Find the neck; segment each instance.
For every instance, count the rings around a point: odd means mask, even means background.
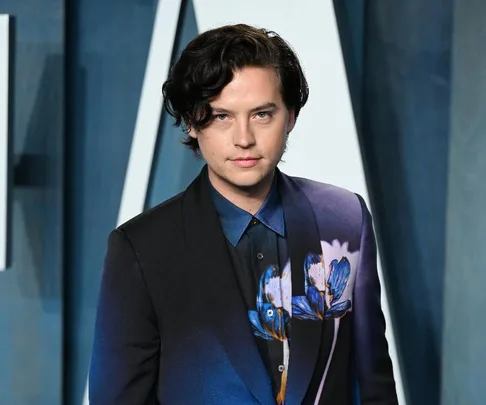
[[[251,187],[240,187],[230,184],[209,171],[209,178],[212,185],[221,195],[238,207],[248,212],[253,215],[259,210],[265,201],[271,189],[272,183],[275,175],[275,171],[270,175],[259,183]]]

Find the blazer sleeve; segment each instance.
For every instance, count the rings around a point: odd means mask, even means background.
[[[136,252],[130,242],[121,230],[115,230],[110,234],[102,278],[98,304],[93,347],[89,375],[89,393],[90,405],[151,405],[156,403],[156,387],[160,350],[160,339],[155,315]]]
[[[380,284],[377,269],[377,251],[371,215],[362,197],[358,196],[362,210],[362,225],[359,261],[355,285],[353,309],[354,327],[354,358],[358,389],[358,395],[361,405],[394,405],[398,404],[392,364],[389,354],[387,341],[385,335],[385,321],[381,307]]]

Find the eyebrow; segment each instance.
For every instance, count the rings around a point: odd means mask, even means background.
[[[255,107],[250,110],[251,113],[259,112],[260,111],[272,109],[276,109],[278,108],[276,104],[272,102],[269,102],[262,105]],[[213,115],[215,113],[221,114],[232,113],[232,111],[223,108],[213,107],[212,108]]]

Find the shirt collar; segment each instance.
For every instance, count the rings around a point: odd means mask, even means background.
[[[220,220],[223,231],[226,237],[235,248],[253,218],[251,214],[235,205],[223,196],[211,185],[211,196]],[[267,227],[281,236],[285,237],[285,226],[283,209],[277,186],[277,176],[275,176],[271,189],[267,197],[262,206],[254,216],[257,219]]]

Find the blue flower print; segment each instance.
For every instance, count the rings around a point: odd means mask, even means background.
[[[248,310],[249,318],[255,335],[267,340],[274,340],[284,341],[286,338],[286,331],[289,321],[289,313],[281,306],[275,305],[282,302],[280,295],[280,278],[277,266],[269,266],[263,273],[260,279],[256,302],[256,310]]]
[[[317,254],[309,253],[306,258],[304,263],[305,283],[305,296],[292,297],[292,317],[297,319],[318,320],[333,318],[341,318],[351,307],[351,303],[350,299],[340,300],[346,288],[351,271],[351,267],[348,259],[344,256],[339,260],[333,259],[329,266],[329,275],[326,283],[325,278],[325,271],[321,259]],[[310,274],[312,269],[314,274]]]

